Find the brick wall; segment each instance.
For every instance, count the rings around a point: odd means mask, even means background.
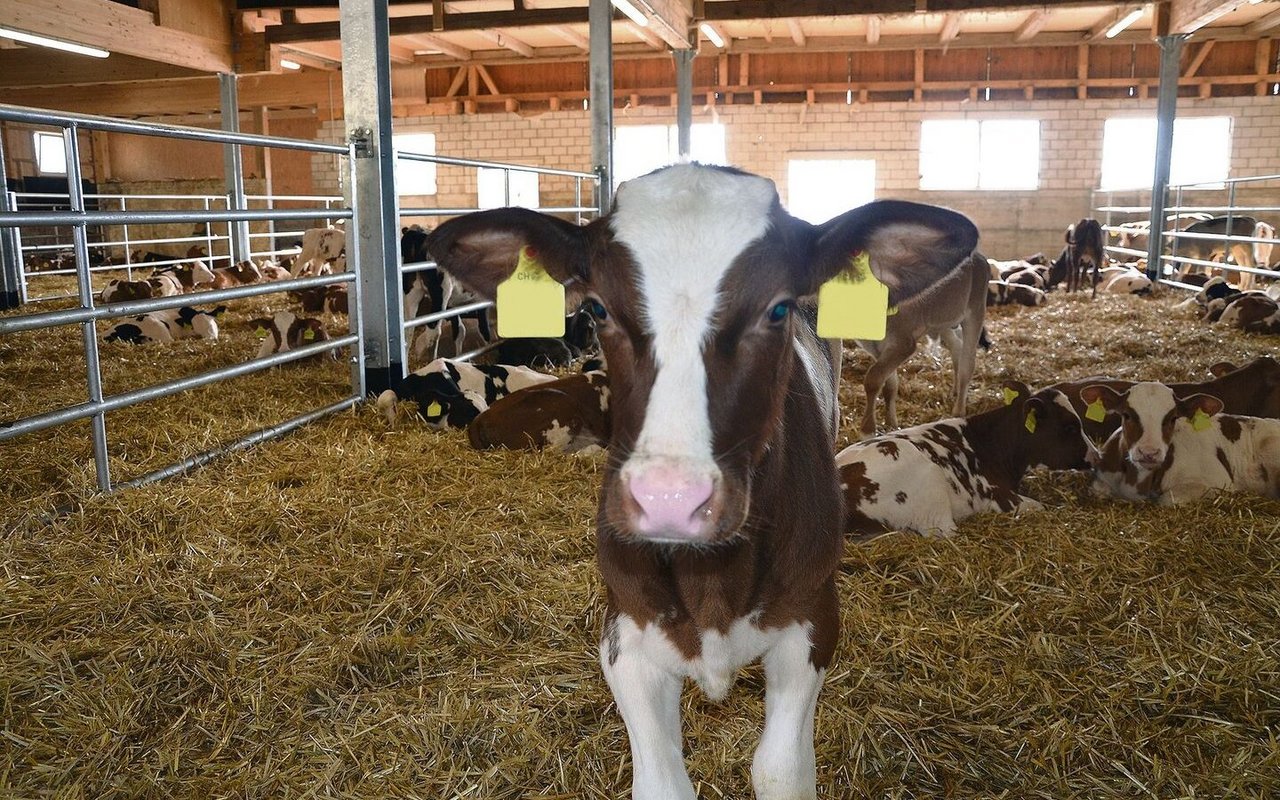
[[[843,157],[876,159],[876,196],[920,200],[957,208],[975,219],[983,233],[983,247],[991,256],[1004,258],[1059,250],[1065,225],[1091,213],[1100,176],[1103,121],[1112,116],[1155,116],[1155,100],[1092,100],[890,103],[839,105],[726,106],[713,109],[695,108],[695,122],[716,121],[725,124],[727,157],[732,164],[774,179],[787,202],[787,161],[796,154],[812,155],[827,152]],[[967,119],[1028,118],[1041,120],[1040,188],[1035,191],[923,191],[918,188],[920,121],[935,118]],[[564,110],[528,117],[512,114],[403,118],[396,121],[397,132],[428,131],[435,133],[438,154],[582,170],[590,165],[590,119],[584,110]],[[1232,176],[1280,173],[1280,99],[1273,97],[1180,99],[1180,117],[1227,115],[1233,117]],[[402,199],[403,207],[462,207],[476,204],[473,170],[441,167],[438,196]],[[642,108],[616,111],[615,125],[674,123],[674,108]],[[337,166],[319,157],[314,162],[317,191],[338,190]],[[543,179],[542,203],[569,203],[569,184],[552,184]],[[1253,192],[1252,202],[1280,204],[1280,187]],[[327,123],[318,134],[334,142],[341,137],[341,123]],[[1117,201],[1146,203],[1145,196],[1129,193]]]

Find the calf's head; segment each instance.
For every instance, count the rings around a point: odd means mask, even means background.
[[[973,253],[978,232],[966,218],[945,209],[895,201],[876,201],[815,227],[784,212],[772,181],[732,169],[689,164],[669,167],[621,185],[610,214],[582,227],[524,209],[500,209],[453,219],[433,231],[427,249],[442,267],[481,295],[493,297],[496,285],[511,275],[522,247],[529,247],[548,273],[567,287],[568,310],[586,300],[611,371],[613,426],[601,500],[599,526],[609,536],[673,543],[712,544],[736,536],[748,515],[752,472],[770,447],[784,445],[781,417],[785,403],[812,404],[812,399],[787,400],[796,353],[794,337],[805,322],[792,313],[798,302],[845,268],[855,253],[867,251],[872,272],[889,287],[891,305],[908,299],[950,273]],[[820,436],[822,417],[814,404],[812,424],[788,420],[787,436]]]
[[[1121,426],[1107,443],[1104,453],[1118,454],[1141,471],[1151,471],[1163,465],[1169,455],[1169,446],[1178,417],[1193,419],[1198,412],[1210,417],[1222,410],[1222,403],[1217,397],[1198,393],[1184,398],[1177,398],[1169,387],[1155,382],[1136,383],[1126,392],[1118,392],[1104,385],[1092,385],[1084,387],[1080,394],[1086,404],[1101,403],[1108,415],[1120,416]]]

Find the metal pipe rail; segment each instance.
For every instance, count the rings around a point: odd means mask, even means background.
[[[481,300],[459,306],[447,308],[443,310],[406,320],[404,326],[406,330],[455,317],[468,313],[493,307],[493,301]]]
[[[268,356],[186,377],[106,397],[96,402],[92,401],[8,422],[0,422],[0,442],[58,425],[100,415],[151,400],[158,399],[227,379],[252,374],[267,368],[345,347],[359,344],[359,338],[352,333],[342,337],[272,354]]]
[[[47,327],[139,315],[152,312],[174,309],[189,305],[211,303],[347,282],[355,283],[355,273],[345,272],[328,275],[304,277],[222,289],[205,291],[84,308],[65,309],[34,314],[0,318],[0,334],[31,330]]]
[[[0,227],[17,227],[35,225],[82,225],[165,224],[187,222],[269,221],[277,219],[302,220],[331,218],[340,219],[351,219],[351,210],[318,209],[233,210],[219,211],[93,211],[71,212],[13,212],[0,216]]]
[[[397,151],[394,157],[406,160],[454,166],[499,169],[508,171],[523,172],[560,176],[595,181],[598,177],[595,173],[529,165],[516,165],[508,163],[417,153],[409,151]]]
[[[435,207],[433,208],[403,208],[399,211],[401,216],[458,216],[488,209],[476,207],[459,207],[453,208]],[[584,206],[572,206],[550,207],[540,206],[533,210],[545,213],[575,213],[584,214],[597,212],[596,207]]]
[[[1161,234],[1166,239],[1178,239],[1183,238],[1203,240],[1212,240],[1224,242],[1241,243],[1275,244],[1280,243],[1277,239],[1233,234],[1227,235],[1207,233],[1198,233],[1182,231],[1166,231]]]
[[[1236,272],[1243,272],[1271,277],[1280,276],[1280,272],[1264,268],[1249,267],[1186,257],[1173,255],[1162,255],[1162,263],[1186,264]]]

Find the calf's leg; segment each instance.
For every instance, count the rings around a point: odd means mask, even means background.
[[[876,430],[875,408],[876,400],[888,381],[892,381],[885,396],[887,424],[891,430],[897,427],[896,410],[896,370],[917,349],[914,336],[896,337],[891,330],[886,339],[878,343],[860,344],[877,359],[868,369],[864,379],[866,405],[860,431],[863,438],[874,435]]]
[[[794,624],[762,658],[766,676],[765,725],[763,734],[752,763],[752,781],[757,800],[811,800],[816,797],[816,760],[814,746],[814,719],[819,692],[826,669],[815,667],[810,658],[812,648],[808,625]]]
[[[619,616],[607,631],[600,648],[601,666],[627,730],[633,766],[632,800],[696,800],[696,796],[683,761],[679,704],[682,678],[665,670],[645,652],[645,636],[629,618]]]

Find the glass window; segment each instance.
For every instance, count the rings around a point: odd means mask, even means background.
[[[539,175],[535,173],[493,168],[479,168],[478,173],[478,207],[484,209],[514,206],[529,208],[539,208]],[[509,195],[507,186],[508,176],[510,184]]]
[[[64,141],[61,134],[45,132],[35,132],[34,137],[34,142],[38,171],[42,174],[67,174],[67,167]]]
[[[433,195],[437,193],[436,163],[413,161],[396,158],[396,182],[398,195]],[[431,133],[411,133],[409,134],[392,134],[393,145],[398,154],[404,152],[426,155],[435,155],[435,135]]]
[[[614,143],[614,185],[678,161],[678,128],[674,125],[627,125],[616,128]],[[691,125],[691,160],[707,164],[726,164],[725,129],[722,124],[704,123]]]
[[[1040,122],[1036,120],[927,120],[922,123],[920,153],[920,188],[927,190],[1032,190],[1038,188]]]
[[[815,159],[793,159],[788,162],[787,193],[789,213],[811,223],[820,224],[843,212],[872,201],[875,197],[875,161],[871,159]]]
[[[1231,135],[1231,119],[1227,117],[1176,118],[1170,169],[1170,184],[1201,183],[1221,183],[1229,174]],[[1156,119],[1152,117],[1136,118],[1113,118],[1105,121],[1104,130],[1101,185],[1102,190],[1149,189],[1153,182],[1157,131]]]

